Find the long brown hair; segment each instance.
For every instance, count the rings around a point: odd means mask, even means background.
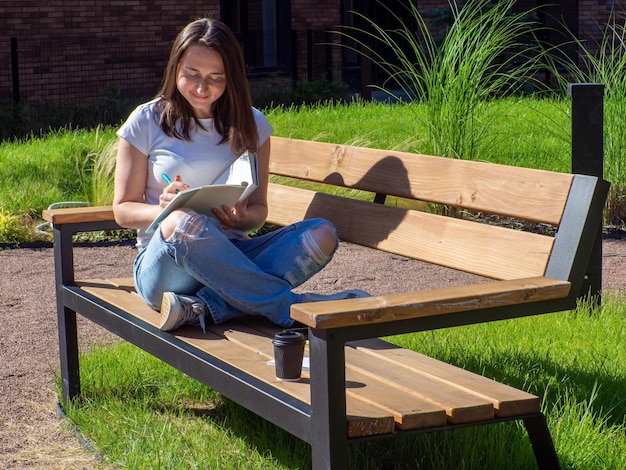
[[[157,95],[160,100],[157,105],[160,115],[159,125],[166,134],[184,140],[191,140],[191,130],[194,125],[203,127],[193,113],[192,108],[178,90],[176,85],[178,65],[190,45],[201,44],[219,53],[223,60],[226,82],[225,92],[213,105],[212,111],[215,128],[222,138],[220,144],[228,142],[234,153],[238,154],[248,150],[256,152],[258,144],[258,134],[253,112],[243,58],[239,44],[234,34],[225,24],[212,18],[202,18],[188,24],[177,36],[172,47],[161,87]]]

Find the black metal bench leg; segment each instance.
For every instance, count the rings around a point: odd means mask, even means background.
[[[348,452],[345,389],[345,357],[344,344],[332,339],[332,333],[328,334],[324,331],[315,332],[311,331],[309,335],[310,343],[311,377],[311,400],[313,412],[310,444],[312,448],[312,468],[316,470],[327,469],[340,470],[348,468]],[[316,333],[321,335],[316,338]]]
[[[64,305],[64,286],[74,284],[74,274],[72,240],[72,231],[63,227],[53,227],[54,239],[55,276],[58,334],[59,338],[62,399],[64,404],[80,395],[80,387],[77,328],[76,313]]]
[[[62,387],[62,400],[65,404],[77,397],[80,393],[79,361],[76,313],[65,307],[60,307],[58,314],[58,327],[60,354],[60,360]]]
[[[524,419],[524,421],[535,456],[537,462],[540,469],[561,469],[556,452],[547,424],[544,414],[538,414],[538,415]]]

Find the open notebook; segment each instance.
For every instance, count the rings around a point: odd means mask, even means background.
[[[197,187],[182,191],[171,201],[146,229],[146,233],[153,233],[164,218],[174,210],[185,207],[206,215],[213,216],[212,208],[220,208],[223,204],[231,207],[247,198],[258,186],[257,154],[246,151],[236,159],[224,173],[214,181],[224,181],[224,183],[214,184]]]

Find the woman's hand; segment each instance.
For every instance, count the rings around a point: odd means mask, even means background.
[[[223,205],[221,209],[216,208],[212,209],[215,216],[224,230],[231,229],[239,229],[246,230],[247,201],[242,202],[238,202],[231,209],[229,206]]]
[[[247,200],[237,204],[233,207],[224,206],[220,209],[213,209],[213,213],[221,225],[223,229],[237,229],[245,232],[262,227],[268,215],[267,192],[269,176],[270,140],[269,137],[257,150],[258,174],[258,186],[250,195]]]
[[[174,198],[179,192],[184,190],[189,189],[189,185],[183,183],[178,175],[175,180],[171,183],[164,187],[163,191],[159,197],[159,206],[164,209]]]

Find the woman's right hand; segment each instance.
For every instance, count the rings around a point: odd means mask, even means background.
[[[189,185],[182,182],[179,176],[176,176],[176,180],[164,187],[163,191],[159,197],[159,204],[161,208],[165,208],[179,192],[184,190],[189,189]]]

